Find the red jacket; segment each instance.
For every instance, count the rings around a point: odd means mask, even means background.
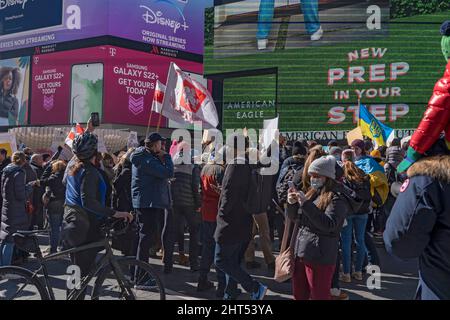
[[[445,133],[445,137],[448,142],[450,142],[450,60],[447,65],[445,75],[435,84],[433,95],[430,100],[424,116],[416,131],[412,137],[410,145],[414,150],[422,155],[431,148],[431,147],[438,139],[443,130]]]
[[[201,175],[202,197],[202,208],[201,206],[202,219],[203,221],[212,222],[216,222],[217,215],[218,211],[218,207],[220,195],[220,185],[221,185],[224,172],[224,167],[216,164],[207,164],[203,169]]]

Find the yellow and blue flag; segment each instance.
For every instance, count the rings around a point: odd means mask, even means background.
[[[365,105],[360,105],[359,112],[359,125],[361,129],[362,134],[373,140],[378,146],[387,146],[387,142],[392,139],[394,134],[394,130],[376,119],[374,115],[370,113]]]

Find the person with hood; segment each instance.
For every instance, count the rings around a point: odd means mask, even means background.
[[[60,233],[62,225],[64,212],[64,206],[66,189],[63,182],[64,173],[66,169],[66,165],[64,161],[60,160],[52,163],[52,174],[47,178],[38,180],[37,183],[41,188],[47,188],[48,190],[45,195],[49,199],[47,204],[48,212],[48,216],[50,227],[50,254],[56,253],[60,242]]]
[[[103,176],[97,168],[98,138],[92,133],[88,131],[75,138],[72,148],[76,158],[69,166],[69,170],[66,179],[66,189],[64,213],[63,228],[61,236],[64,249],[72,248],[101,240],[103,236],[101,230],[101,226],[107,218],[112,217],[132,221],[134,216],[129,212],[124,212],[116,211],[106,206],[106,196],[107,184]],[[75,253],[70,256],[73,264],[79,266],[82,278],[86,276],[94,262],[99,249],[93,248],[84,251]]]
[[[225,300],[236,300],[237,284],[240,283],[245,290],[250,293],[252,300],[263,300],[268,288],[252,278],[241,266],[245,252],[251,239],[253,219],[252,214],[254,210],[252,204],[254,192],[257,187],[253,179],[254,171],[247,158],[249,146],[249,139],[240,134],[233,136],[233,159],[227,159],[227,163],[222,184],[222,190],[219,201],[219,208],[217,218],[217,227],[215,231],[214,237],[216,241],[215,264],[220,270],[226,274],[226,285],[224,297]],[[244,151],[237,147],[241,141],[245,141],[245,146]]]
[[[448,149],[450,149],[450,20],[446,20],[441,26],[440,31],[442,35],[441,48],[447,65],[443,77],[437,81],[426,111],[422,120],[417,129],[412,136],[407,150],[405,159],[401,162],[397,169],[398,173],[404,173],[414,163],[424,156],[427,151],[432,147],[439,138],[442,132],[445,132],[445,141]]]
[[[387,221],[386,229],[384,233],[384,240],[387,251],[393,255],[403,260],[419,258],[419,284],[415,299],[422,300],[450,300],[450,170],[450,154],[444,139],[440,139],[431,149],[435,149],[427,154],[408,169],[408,178],[403,184],[395,204]]]
[[[14,240],[12,236],[15,232],[27,230],[29,226],[29,220],[26,211],[26,202],[29,195],[32,191],[32,187],[34,183],[25,184],[25,174],[23,167],[26,162],[26,155],[22,152],[15,152],[12,157],[12,163],[7,166],[3,171],[2,178],[1,191],[3,200],[1,212],[0,247],[0,266],[6,266],[11,265],[14,251]]]
[[[189,229],[189,262],[191,271],[199,271],[199,234],[201,222],[201,215],[199,211],[201,207],[200,180],[200,174],[201,170],[199,166],[192,163],[193,159],[193,152],[187,148],[183,148],[174,157],[174,179],[171,184],[171,188],[173,204],[173,232],[172,239],[176,238],[179,231],[184,229],[184,220],[187,224]],[[166,262],[165,267],[168,272],[172,269],[173,258],[172,260],[174,241],[171,241],[171,248],[166,248],[164,255]],[[184,152],[187,152],[187,156],[184,156]]]
[[[340,187],[335,180],[336,176],[335,170],[336,160],[329,155],[316,160],[309,165],[307,173],[311,177],[310,186],[306,195],[295,188],[289,189],[288,202],[288,215],[291,220],[296,221],[299,227],[298,233],[293,235],[295,240],[294,257],[294,269],[292,277],[292,287],[294,300],[331,300],[330,290],[337,260],[340,234],[345,220],[349,211],[349,203],[340,191]]]
[[[151,133],[145,141],[145,146],[135,150],[130,159],[132,164],[132,179],[131,190],[133,207],[137,214],[137,220],[139,227],[139,239],[137,253],[138,259],[148,263],[150,252],[150,248],[155,244],[151,242],[156,238],[158,221],[164,216],[166,210],[170,208],[171,204],[171,199],[169,187],[169,179],[173,177],[174,173],[174,168],[171,156],[162,149],[162,141],[166,140],[158,133]]]

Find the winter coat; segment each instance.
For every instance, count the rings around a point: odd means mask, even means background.
[[[450,300],[450,172],[450,156],[439,156],[441,157],[426,158],[414,164],[408,171],[409,179],[405,181],[395,204],[388,219],[384,236],[385,245],[388,252],[402,259],[408,259],[419,258],[419,270],[424,283],[441,299]]]
[[[222,183],[224,172],[224,166],[217,164],[207,164],[202,170],[201,175],[202,205],[201,209],[202,217],[203,221],[216,222],[217,217],[220,194],[220,190]]]
[[[49,177],[45,179],[41,179],[40,182],[41,188],[46,189],[44,188],[49,187],[51,192],[51,196],[50,201],[57,201],[64,200],[65,198],[66,189],[62,182],[64,174],[64,171],[57,171],[59,172],[52,173]]]
[[[201,207],[200,184],[200,167],[196,165],[190,164],[182,164],[174,166],[174,179],[171,184],[171,189],[173,204],[174,207],[184,207],[188,208],[197,209]]]
[[[410,140],[410,145],[414,150],[420,154],[425,154],[439,138],[442,132],[445,131],[445,137],[447,141],[450,141],[450,128],[449,124],[450,114],[450,60],[446,67],[446,70],[443,77],[436,84],[434,88],[434,92],[429,102],[427,109],[423,118],[417,129]]]
[[[1,179],[3,172],[3,171],[11,162],[10,158],[5,158],[5,159],[0,165],[0,186],[1,184]],[[0,191],[0,209],[2,205],[2,195]]]
[[[370,206],[372,197],[371,194],[371,189],[370,182],[369,177],[362,183],[351,182],[344,178],[343,181],[343,186],[348,192],[345,193],[349,199],[355,201],[351,203],[351,211],[348,215],[353,215],[353,214],[357,215],[368,214],[370,211]]]
[[[137,149],[131,156],[132,168],[132,200],[134,209],[145,208],[153,208],[168,209],[171,204],[171,200],[169,188],[169,179],[174,176],[174,168],[171,156],[167,153],[164,157],[164,161],[161,161],[158,156],[155,155],[148,151],[145,147],[142,147]]]
[[[253,168],[245,160],[240,158],[241,163],[232,163],[227,165],[225,171],[222,183],[222,190],[219,201],[219,208],[217,218],[217,227],[214,236],[217,243],[224,244],[237,244],[250,241],[252,231],[253,219],[247,204],[248,197],[251,184],[251,177]]]
[[[131,162],[126,161],[124,164],[121,171],[116,176],[113,181],[114,194],[113,199],[113,208],[120,211],[127,212],[132,212],[133,208],[131,196],[132,167]]]
[[[28,230],[29,226],[29,218],[26,212],[26,201],[32,190],[32,186],[27,186],[25,182],[26,177],[23,168],[11,163],[3,171],[2,178],[1,191],[3,199],[1,220],[0,241],[6,240],[9,241],[8,235],[9,237],[15,232],[19,230]]]
[[[287,211],[290,218],[294,218],[298,223],[299,229],[295,245],[294,253],[296,257],[303,258],[305,261],[322,265],[334,265],[336,262],[338,251],[340,235],[344,222],[350,210],[349,201],[341,194],[339,186],[335,185],[335,193],[330,204],[327,207],[325,211],[320,210],[316,205],[318,198],[305,201],[302,207],[298,204],[288,204]]]

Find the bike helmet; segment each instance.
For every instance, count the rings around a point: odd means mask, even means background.
[[[73,143],[72,151],[76,155],[78,159],[82,161],[91,159],[92,157],[96,155],[98,147],[98,139],[93,133],[87,132],[83,134],[76,137]]]

